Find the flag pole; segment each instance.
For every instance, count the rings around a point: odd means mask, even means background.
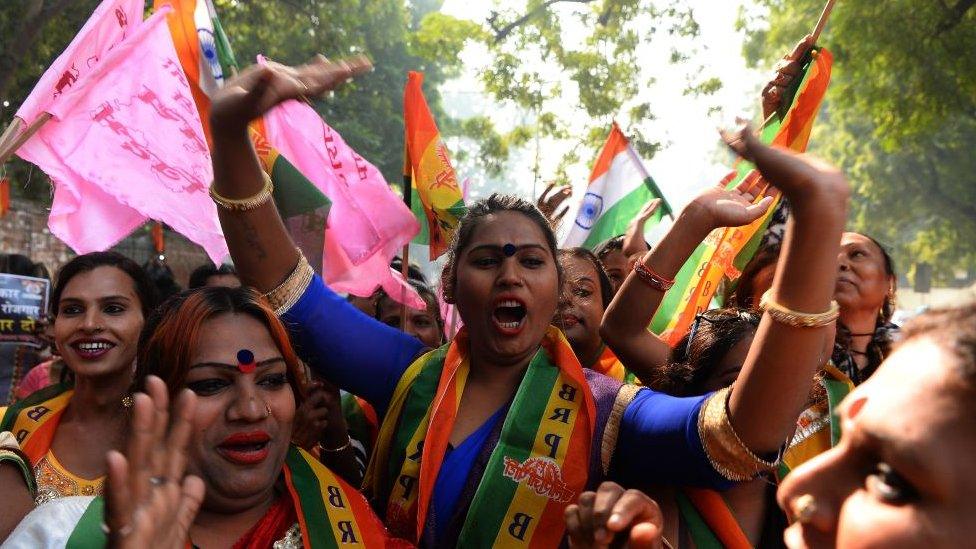
[[[412,167],[410,161],[405,134],[403,189],[403,195],[406,206],[410,210],[412,199]],[[402,260],[401,267],[401,273],[406,283],[409,283],[409,240],[404,244],[401,256]],[[400,315],[400,328],[405,330],[407,315],[406,296],[407,290],[406,286],[402,286],[402,297],[400,301],[401,308]]]
[[[823,10],[812,34],[813,40],[813,44],[816,44],[828,20],[834,6],[837,0],[828,0]]]
[[[33,122],[8,145],[3,147],[0,151],[0,165],[4,164],[10,157],[46,123],[53,117],[50,113],[45,112],[38,116],[38,118]]]
[[[20,118],[15,116],[11,122],[5,129],[0,137],[0,149],[4,149],[19,133],[23,125],[23,120]]]

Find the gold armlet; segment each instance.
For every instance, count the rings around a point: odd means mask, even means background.
[[[731,387],[716,392],[706,400],[699,413],[698,428],[705,452],[714,469],[727,479],[734,481],[745,481],[754,479],[762,473],[773,469],[778,465],[778,461],[772,462],[764,460],[755,455],[741,440],[731,425],[728,410],[728,399],[731,392]]]
[[[209,193],[213,201],[221,208],[232,211],[246,211],[255,209],[271,199],[274,188],[272,181],[269,175],[262,171],[265,181],[263,188],[255,194],[249,197],[242,199],[233,199],[222,196],[215,190],[212,183],[209,189]]]
[[[643,387],[631,384],[624,384],[618,391],[616,396],[604,430],[601,447],[601,464],[604,475],[608,474],[610,465],[616,446],[619,433],[619,426],[624,413],[626,409],[636,395]]]
[[[836,320],[839,315],[839,306],[836,301],[831,301],[828,311],[820,313],[805,313],[790,309],[774,301],[771,296],[771,290],[767,290],[763,295],[760,302],[760,309],[764,310],[773,320],[786,325],[803,328],[815,328],[828,325]]]
[[[294,306],[311,283],[314,272],[304,255],[299,252],[300,256],[298,263],[290,275],[278,286],[263,296],[275,311],[276,315],[281,316]]]

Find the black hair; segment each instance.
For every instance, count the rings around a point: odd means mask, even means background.
[[[441,316],[440,309],[436,294],[430,287],[415,279],[409,279],[408,283],[414,288],[424,301],[429,309],[433,305],[435,321],[440,331],[443,332],[444,320]],[[376,304],[375,318],[380,321],[380,302],[384,299],[392,299],[384,290],[380,289],[377,293]]]
[[[593,266],[597,273],[600,290],[600,294],[604,311],[608,307],[613,297],[613,290],[612,283],[605,270],[603,265],[594,253],[587,249],[582,247],[573,247],[575,248],[561,249],[558,251],[560,258],[568,257],[572,257],[584,260],[588,262]]]
[[[141,307],[144,319],[148,319],[151,312],[158,303],[158,294],[154,284],[144,269],[132,260],[125,256],[116,252],[109,251],[105,252],[95,252],[75,257],[63,266],[58,272],[51,295],[50,304],[51,314],[56,317],[60,300],[64,290],[71,279],[80,274],[92,271],[99,267],[107,266],[116,268],[124,272],[132,279]]]
[[[677,396],[692,396],[704,394],[704,384],[715,371],[729,351],[743,339],[754,334],[759,324],[760,316],[758,312],[748,309],[726,308],[710,310],[697,315],[693,328],[676,345],[666,366],[652,383],[654,389]]]
[[[411,262],[408,265],[408,271],[407,276],[408,280],[416,281],[425,286],[431,286],[418,265]],[[390,266],[396,272],[402,272],[402,259],[398,256],[392,259]]]
[[[548,247],[556,265],[559,287],[561,288],[563,277],[562,270],[556,258],[558,248],[555,235],[548,220],[534,204],[516,196],[494,193],[487,198],[478,201],[469,207],[466,214],[460,219],[447,254],[447,261],[442,272],[442,290],[445,300],[450,303],[455,302],[454,290],[457,277],[457,262],[461,253],[470,243],[475,230],[489,214],[508,211],[520,213],[537,225],[543,233]]]
[[[905,325],[899,345],[903,345],[909,341],[925,337],[931,338],[932,340],[956,359],[960,374],[970,390],[976,390],[976,303],[970,303],[959,307],[930,310],[914,318]]]
[[[745,266],[736,284],[730,287],[730,294],[727,294],[724,302],[734,307],[746,309],[759,307],[758,299],[762,296],[755,296],[756,290],[756,276],[762,271],[771,265],[776,265],[781,252],[781,247],[779,243],[774,243],[759,249],[750,261]]]
[[[622,235],[617,235],[599,244],[594,248],[594,252],[597,257],[602,260],[611,253],[615,251],[623,252],[623,247],[625,235],[621,234]]]
[[[237,276],[236,270],[232,265],[224,264],[216,266],[211,263],[206,263],[194,269],[189,278],[188,289],[193,289],[205,286],[209,278],[213,276],[232,275]]]
[[[892,290],[887,296],[880,313],[879,324],[882,324],[890,322],[894,314],[896,306],[894,296],[897,286],[897,277],[895,273],[895,264],[887,248],[874,238],[868,235],[861,233],[856,233],[865,237],[877,246],[883,256],[885,273],[892,281]]]
[[[0,272],[9,274],[39,278],[50,278],[47,268],[41,263],[35,263],[27,256],[20,254],[0,254]]]
[[[182,289],[175,279],[175,276],[171,268],[164,262],[156,258],[152,258],[143,265],[143,268],[155,286],[159,295],[161,301],[168,299],[171,296],[179,293]]]

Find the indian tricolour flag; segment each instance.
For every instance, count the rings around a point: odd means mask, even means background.
[[[563,246],[568,247],[580,246],[592,249],[605,240],[624,233],[628,226],[644,205],[654,198],[659,198],[663,201],[652,219],[655,224],[665,215],[671,215],[670,207],[626,137],[615,122],[590,175],[590,181],[571,230]]]

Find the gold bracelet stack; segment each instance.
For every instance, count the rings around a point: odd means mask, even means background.
[[[303,254],[299,250],[299,260],[294,270],[280,285],[263,296],[279,317],[292,307],[304,293],[313,279],[314,271]]]
[[[702,406],[699,412],[698,430],[706,455],[715,470],[729,480],[740,482],[754,479],[763,473],[775,469],[780,461],[767,461],[755,455],[741,440],[731,424],[728,409],[728,402],[731,392],[731,387],[727,387],[711,395]]]
[[[767,290],[763,295],[760,302],[760,309],[766,312],[773,320],[789,326],[804,328],[815,328],[828,325],[836,320],[839,316],[839,304],[835,301],[831,301],[829,310],[821,313],[805,313],[790,309],[774,301],[771,296],[771,290]]]
[[[209,193],[213,201],[221,208],[232,211],[245,211],[252,210],[262,205],[271,199],[274,188],[272,181],[269,175],[262,171],[265,181],[263,188],[257,193],[249,197],[242,199],[233,199],[225,197],[216,192],[212,183],[209,189]]]

